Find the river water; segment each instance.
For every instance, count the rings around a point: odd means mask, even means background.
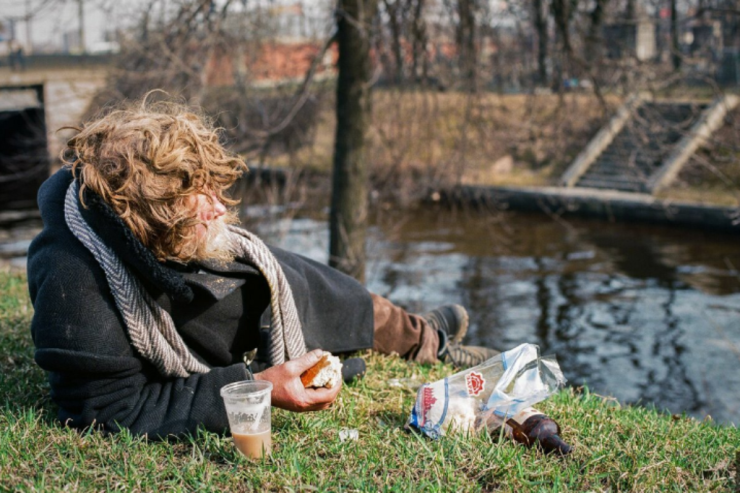
[[[584,220],[560,221],[541,215],[512,213],[494,214],[430,211],[387,215],[374,220],[368,235],[367,287],[412,311],[428,310],[440,304],[454,302],[468,307],[472,322],[465,342],[506,350],[526,341],[539,344],[544,354],[554,353],[571,385],[587,384],[592,392],[615,397],[622,403],[635,403],[703,419],[708,415],[721,424],[740,424],[740,237],[650,225],[624,225]],[[252,206],[247,209],[248,221],[267,241],[326,263],[328,256],[328,229],[324,213],[286,218],[284,211]]]

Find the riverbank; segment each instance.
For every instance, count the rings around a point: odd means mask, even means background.
[[[488,210],[501,211],[505,210],[544,213],[556,220],[578,216],[612,222],[657,224],[735,233],[740,232],[737,207],[732,207],[654,197],[650,195],[618,191],[581,188],[549,187],[533,187],[529,188],[466,186],[460,186],[444,192],[439,197],[449,205],[482,208]]]
[[[549,94],[498,94],[485,92],[473,95],[452,92],[410,91],[384,88],[374,91],[372,122],[368,134],[367,156],[373,183],[379,193],[404,198],[417,195],[419,186],[456,185],[539,189],[559,186],[563,174],[570,164],[622,103],[623,99],[615,95],[608,95],[605,108],[594,95],[577,93],[560,96]],[[739,207],[740,159],[735,147],[740,119],[740,107],[726,116],[725,123],[688,162],[672,185],[661,191],[658,198],[668,201],[685,201],[714,206]],[[260,158],[265,166],[317,171],[329,173],[331,169],[336,121],[331,95],[326,95],[319,106],[312,138],[308,144],[292,152],[267,154]],[[669,99],[687,99],[708,101],[707,94],[680,93],[661,95]]]
[[[605,107],[594,95],[584,93],[554,94],[501,94],[482,92],[474,95],[426,90],[413,91],[381,87],[374,90],[373,113],[368,134],[367,159],[371,166],[373,184],[379,192],[406,201],[415,199],[426,186],[460,184],[470,186],[536,188],[556,186],[567,167],[622,103],[623,97],[607,94]],[[740,161],[735,147],[740,119],[740,108],[728,115],[726,124],[690,161],[672,186],[660,192],[660,199],[732,207],[740,206]],[[107,68],[98,66],[83,66],[72,69],[46,68],[15,72],[0,68],[0,85],[44,84],[49,151],[55,165],[68,133],[57,131],[60,127],[79,124],[94,96],[104,86]],[[317,112],[308,127],[300,130],[302,145],[276,138],[266,148],[244,157],[260,161],[263,166],[329,173],[332,166],[336,121],[332,90],[317,90]],[[712,94],[664,94],[668,98],[708,99]],[[231,138],[236,147],[249,135],[235,136]]]
[[[0,273],[0,394],[4,396],[0,413],[0,473],[4,488],[34,490],[156,490],[166,489],[237,491],[341,490],[508,491],[642,491],[646,490],[705,491],[729,490],[735,484],[735,452],[740,442],[740,430],[638,407],[625,407],[582,389],[567,389],[539,406],[562,424],[564,438],[576,448],[569,458],[549,457],[496,437],[453,437],[433,442],[405,432],[403,426],[415,397],[414,391],[403,386],[406,378],[420,382],[440,378],[450,373],[449,367],[409,365],[401,359],[368,355],[368,374],[364,380],[344,388],[337,403],[327,412],[299,415],[275,411],[273,423],[274,455],[264,462],[250,462],[237,455],[230,440],[207,432],[179,442],[155,443],[125,435],[110,437],[61,429],[54,421],[55,406],[50,402],[45,377],[33,361],[33,349],[28,329],[33,311],[28,298],[26,282],[23,275]],[[338,431],[344,428],[359,430],[358,441],[341,441]],[[400,387],[392,385],[391,379],[399,379]]]
[[[434,206],[438,202],[445,210],[461,208],[482,210],[495,214],[514,211],[543,214],[557,221],[578,217],[590,218],[613,223],[625,223],[663,225],[701,230],[734,233],[740,232],[739,208],[700,200],[695,196],[690,196],[688,200],[677,200],[664,195],[656,196],[647,194],[585,188],[572,188],[553,186],[522,186],[440,185],[436,187],[430,185],[425,188],[419,185],[412,201],[407,195],[393,196],[395,189],[387,193],[372,192],[373,206],[380,210],[387,210],[395,203],[412,207],[421,203]],[[331,192],[331,177],[324,171],[290,169],[286,168],[263,168],[252,166],[244,181],[243,190],[249,189],[244,195],[250,203],[261,203],[289,202],[299,196],[304,204],[308,194],[316,197],[318,202],[325,201]],[[276,193],[278,189],[283,190],[282,195]]]

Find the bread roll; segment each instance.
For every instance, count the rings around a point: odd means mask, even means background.
[[[342,365],[338,357],[333,356],[327,352],[316,364],[301,375],[301,381],[305,387],[314,387],[318,388],[322,387],[331,388],[340,382]]]

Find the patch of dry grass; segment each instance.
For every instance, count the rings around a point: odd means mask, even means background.
[[[608,99],[609,108],[606,114],[594,96],[580,94],[570,94],[560,98],[554,95],[502,95],[487,93],[473,95],[424,91],[409,91],[382,89],[374,92],[372,125],[369,133],[368,156],[377,185],[417,182],[421,179],[484,184],[543,185],[552,183],[605,121],[610,111],[620,103],[618,98]],[[326,171],[331,170],[335,127],[333,104],[325,104],[321,112],[314,145],[303,149],[294,154],[269,158],[269,165],[304,167]],[[511,166],[497,164],[501,159],[510,161]]]
[[[500,186],[554,186],[570,163],[621,104],[621,99],[615,96],[607,97],[607,109],[603,108],[594,96],[585,94],[569,94],[560,99],[557,95],[515,95],[446,93],[381,89],[374,92],[372,125],[369,133],[368,158],[371,165],[374,187],[382,192],[389,190],[400,196],[414,195],[414,190],[427,185],[464,184]],[[706,147],[695,155],[672,186],[658,194],[662,198],[731,206],[740,206],[740,149],[737,144],[740,133],[740,109],[728,116],[727,124],[714,135]],[[280,155],[267,158],[268,166],[288,166],[326,172],[331,170],[336,120],[329,97],[319,113],[315,142],[292,155]]]

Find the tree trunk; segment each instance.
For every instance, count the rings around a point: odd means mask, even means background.
[[[572,50],[569,31],[570,15],[570,7],[569,0],[553,0],[551,5],[556,27],[562,43],[564,51],[569,58],[572,54]]]
[[[423,17],[424,7],[425,0],[415,0],[413,8],[412,31],[413,35],[412,62],[412,78],[415,84],[421,78],[422,81],[426,81],[427,75],[427,58],[426,48],[427,44],[426,23]]]
[[[670,24],[671,40],[672,63],[674,70],[678,71],[680,69],[682,60],[680,52],[679,36],[678,31],[678,23],[677,0],[670,0],[671,16]]]
[[[365,280],[365,243],[367,224],[367,190],[368,172],[365,157],[365,137],[371,111],[370,86],[371,70],[370,57],[371,23],[377,8],[377,0],[341,0],[339,4],[337,37],[339,50],[336,110],[337,119],[333,168],[333,184],[330,219],[330,265],[362,282]]]
[[[539,84],[545,86],[548,84],[547,71],[547,53],[548,43],[547,20],[543,8],[542,0],[534,0],[534,23],[538,38],[538,51],[537,55],[538,61],[538,80]]]
[[[636,16],[635,0],[627,0],[625,12],[625,19],[629,21],[634,21]]]
[[[494,74],[494,81],[496,90],[499,94],[503,94],[504,90],[504,76],[503,49],[501,49],[502,43],[500,32],[500,29],[491,29],[491,38],[495,46],[499,48],[493,56],[492,58],[492,62]],[[510,70],[508,74],[512,74]]]
[[[460,65],[465,90],[469,92],[475,92],[477,88],[476,86],[477,70],[477,55],[475,43],[476,37],[476,0],[458,0],[457,4],[458,8],[459,22],[457,32],[457,47],[459,54]]]
[[[391,43],[393,52],[395,69],[395,83],[399,85],[403,82],[405,69],[404,56],[402,44],[403,30],[400,0],[391,1],[389,0],[384,0],[385,8],[388,15],[388,20],[392,38]]]
[[[590,67],[598,58],[600,62],[602,38],[601,40],[601,32],[604,20],[605,6],[608,0],[595,0],[594,8],[591,12],[590,17],[591,22],[590,22],[588,34],[586,40],[586,51],[585,49],[586,60]]]

